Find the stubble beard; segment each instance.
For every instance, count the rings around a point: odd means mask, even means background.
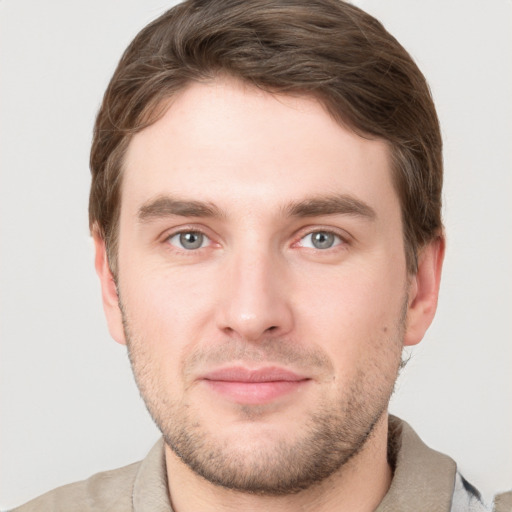
[[[348,389],[341,389],[335,397],[324,397],[298,428],[299,433],[294,436],[285,434],[268,442],[262,439],[252,440],[246,444],[214,436],[202,422],[191,404],[183,400],[171,400],[157,377],[152,356],[146,352],[144,340],[136,336],[130,328],[125,309],[121,307],[130,361],[138,387],[150,414],[163,435],[165,442],[172,450],[191,470],[215,485],[245,493],[272,496],[295,494],[323,481],[340,470],[363,449],[379,421],[386,412],[399,370],[405,320],[402,312],[399,324],[391,335],[379,340],[373,356],[365,368],[360,368]],[[251,356],[251,348],[242,348],[246,360],[262,359],[262,352],[268,351],[268,361],[285,363],[304,356],[295,354],[294,344],[273,339],[262,342]],[[247,421],[258,421],[258,407],[240,406],[240,414]],[[229,348],[222,358],[236,360],[240,348]],[[325,355],[316,353],[316,362],[325,361]],[[387,361],[387,366],[381,368],[381,361]]]

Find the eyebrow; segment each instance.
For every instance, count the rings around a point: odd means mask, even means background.
[[[337,195],[313,197],[297,202],[290,202],[281,209],[285,217],[316,217],[326,215],[348,215],[362,217],[371,220],[376,219],[376,213],[374,209],[364,202],[349,195]],[[168,196],[161,196],[147,202],[140,207],[138,213],[138,219],[142,222],[147,222],[155,219],[173,216],[209,218],[225,218],[226,214],[218,207],[212,203],[193,200],[180,199]]]
[[[139,209],[138,214],[139,221],[144,222],[159,218],[163,218],[171,216],[194,217],[200,217],[221,218],[225,216],[218,207],[211,203],[192,200],[183,200],[166,196],[162,196],[144,203]]]
[[[284,209],[286,215],[292,217],[314,217],[318,216],[342,214],[366,218],[373,221],[377,216],[375,210],[366,203],[349,195],[344,194],[337,195],[314,197],[295,203],[289,203]]]

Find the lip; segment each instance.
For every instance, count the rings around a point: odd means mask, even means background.
[[[287,369],[273,366],[255,369],[250,369],[237,366],[218,369],[207,373],[200,379],[212,390],[227,399],[241,404],[254,405],[264,404],[295,392],[312,379],[295,373]]]

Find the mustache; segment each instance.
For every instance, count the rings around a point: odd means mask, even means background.
[[[197,369],[203,369],[207,367],[216,367],[231,363],[242,363],[248,366],[257,365],[262,363],[290,367],[294,369],[310,373],[318,371],[324,372],[334,370],[331,360],[324,351],[314,345],[307,348],[291,340],[279,338],[268,338],[255,342],[249,342],[239,339],[229,339],[210,345],[199,346],[185,358],[183,369],[185,374],[193,373]]]
[[[270,336],[257,341],[248,341],[241,338],[227,338],[209,343],[202,343],[188,354],[182,355],[181,373],[185,376],[207,369],[233,363],[242,363],[249,367],[263,363],[275,366],[282,366],[311,375],[317,373],[334,374],[334,366],[327,353],[312,341],[307,347],[291,338]],[[144,343],[137,342],[132,335],[124,305],[120,299],[119,304],[122,317],[122,323],[127,342],[128,356],[133,367],[134,361],[133,354],[137,352],[145,352]]]

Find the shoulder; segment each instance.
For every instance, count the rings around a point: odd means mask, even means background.
[[[494,505],[493,512],[512,512],[512,489],[510,491],[496,495],[494,501]]]
[[[132,510],[132,489],[141,462],[137,462],[118,469],[103,472],[93,475],[89,479],[59,487],[11,511],[12,512],[71,512],[75,511],[86,512],[93,512],[107,510],[113,512],[123,512]]]

